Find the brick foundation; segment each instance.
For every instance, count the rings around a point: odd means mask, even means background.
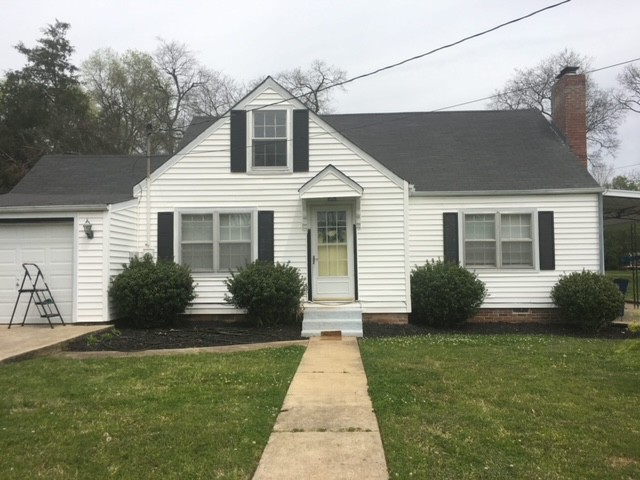
[[[472,323],[553,323],[559,321],[558,311],[554,308],[503,308],[501,309],[481,309],[479,314],[468,321]]]
[[[409,318],[409,314],[405,313],[363,313],[362,317],[363,319],[363,323],[387,324],[398,325],[403,325],[408,324]]]
[[[246,314],[238,313],[232,313],[228,314],[184,314],[181,318],[186,320],[195,322],[202,321],[215,321],[219,322],[230,323],[230,324],[243,322],[247,320]]]

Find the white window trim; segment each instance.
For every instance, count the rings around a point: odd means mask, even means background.
[[[458,223],[460,235],[459,236],[459,248],[461,263],[466,268],[477,270],[514,273],[515,272],[526,272],[539,271],[539,242],[538,219],[537,210],[530,209],[507,208],[498,210],[482,209],[472,209],[460,211]],[[503,214],[526,214],[531,216],[532,242],[532,266],[502,266],[502,241],[500,237],[498,229],[500,225],[498,217]],[[465,216],[474,214],[493,215],[496,219],[496,266],[470,265],[466,265],[466,245]]]
[[[254,167],[253,162],[254,114],[255,110],[247,111],[247,134],[246,145],[248,145],[247,166],[247,173],[266,175],[273,174],[289,173],[293,171],[293,106],[284,106],[276,105],[256,111],[273,111],[278,110],[286,112],[287,152],[287,163],[286,167]]]
[[[219,214],[238,214],[249,213],[251,216],[251,262],[255,261],[258,257],[258,239],[257,208],[239,208],[223,207],[214,209],[202,208],[197,208],[181,209],[176,211],[177,215],[174,215],[174,232],[178,232],[174,236],[174,252],[176,252],[177,263],[182,264],[182,216],[192,214],[209,214],[213,215],[213,256],[214,266],[212,271],[206,271],[192,272],[192,276],[210,276],[228,277],[229,273],[226,269],[223,271],[219,270],[219,247],[220,243]]]

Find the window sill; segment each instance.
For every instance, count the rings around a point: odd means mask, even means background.
[[[230,277],[231,274],[228,272],[213,272],[215,271],[206,272],[200,271],[202,272],[191,272],[192,277],[195,279],[202,278],[202,279],[209,278],[219,278],[224,279]]]
[[[539,268],[531,267],[511,267],[513,268],[505,267],[491,267],[475,266],[471,266],[465,265],[464,268],[480,272],[501,273],[507,274],[520,273],[535,273],[540,272]]]
[[[289,174],[293,173],[292,169],[288,167],[266,167],[262,168],[252,168],[247,170],[247,174],[254,175],[274,175]]]

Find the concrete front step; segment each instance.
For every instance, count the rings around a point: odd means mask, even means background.
[[[343,336],[349,336],[362,337],[363,333],[362,324],[362,311],[359,304],[339,304],[335,305],[315,304],[307,304],[305,306],[302,330],[302,337],[309,337],[320,336],[323,331],[340,331]]]

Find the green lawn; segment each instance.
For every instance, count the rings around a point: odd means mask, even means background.
[[[114,359],[84,361],[44,358],[0,366],[0,479],[103,479],[107,478],[128,479],[249,479],[256,467],[304,349],[300,346],[241,353]]]
[[[640,340],[614,341],[543,336],[475,336],[442,334],[414,337],[362,340],[361,349],[375,410],[379,421],[392,478],[407,479],[640,479]]]

